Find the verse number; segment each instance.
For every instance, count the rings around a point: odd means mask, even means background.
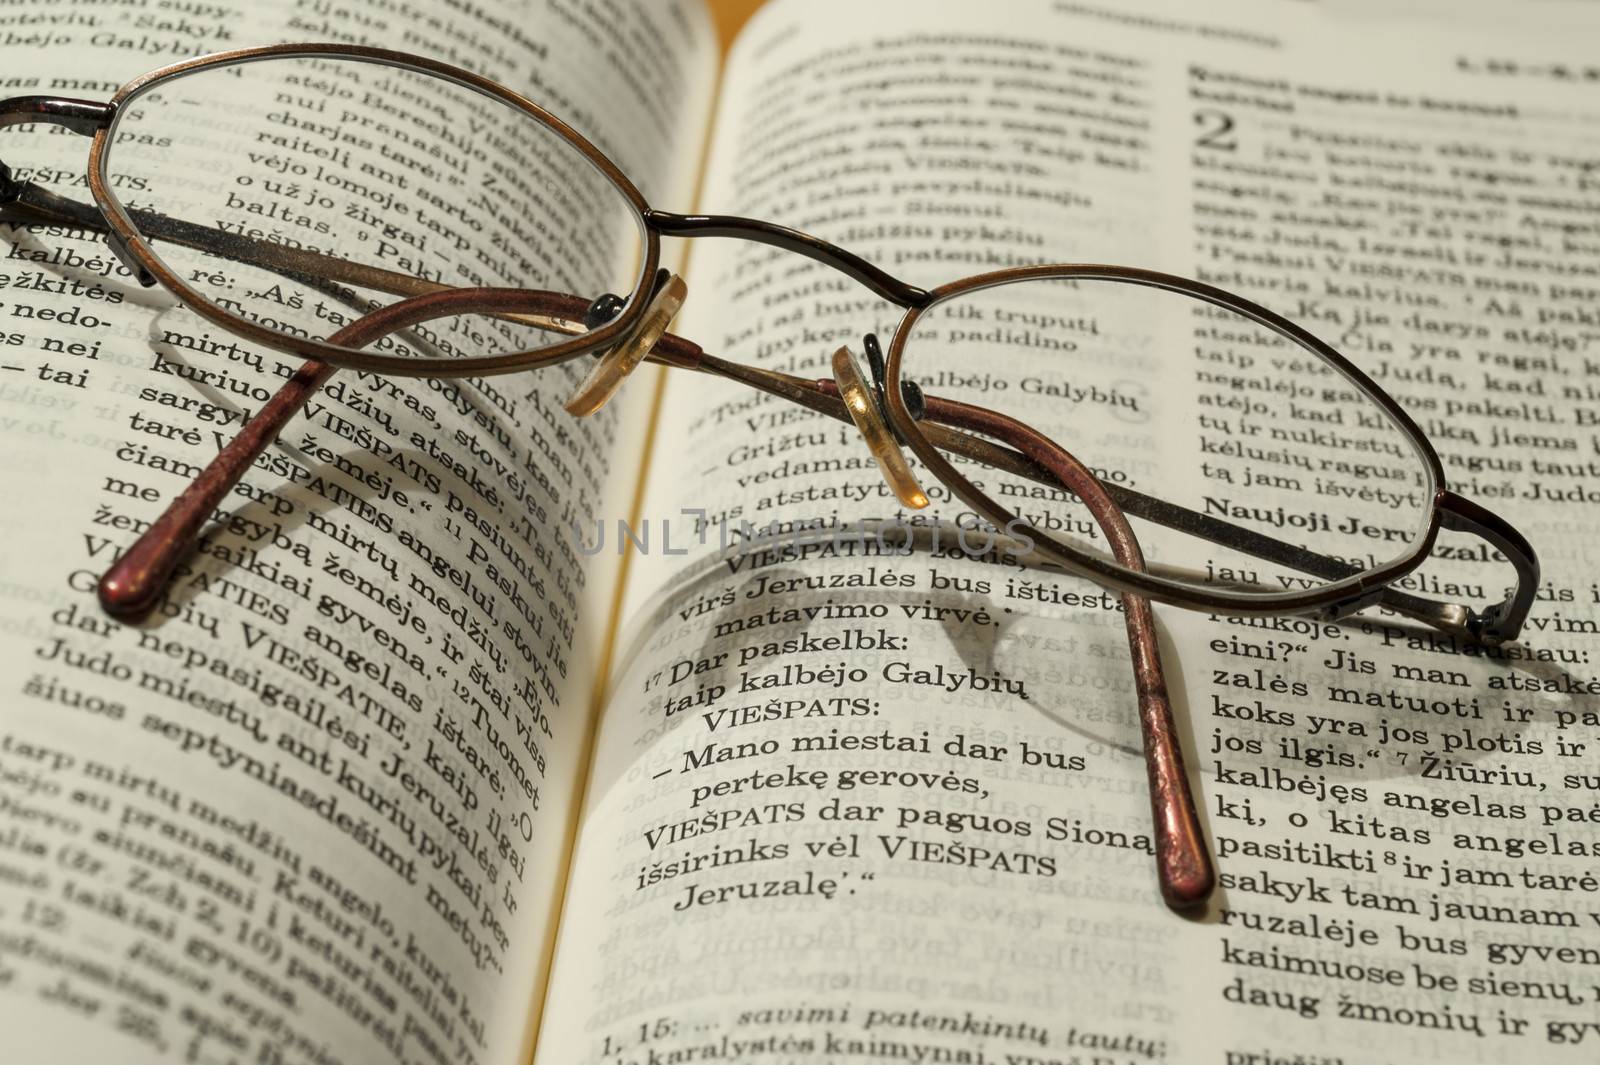
[[[1228,113],[1214,109],[1202,109],[1194,113],[1194,123],[1201,131],[1196,140],[1196,146],[1214,150],[1235,151],[1238,145],[1236,137],[1232,135],[1235,127],[1235,121]]]

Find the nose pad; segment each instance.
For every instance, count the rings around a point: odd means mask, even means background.
[[[873,391],[862,375],[854,355],[848,346],[842,346],[834,353],[832,363],[835,380],[850,416],[866,442],[886,481],[900,502],[907,507],[919,509],[928,507],[929,499],[906,461],[893,433],[885,422]]]
[[[121,235],[114,229],[108,228],[106,232],[107,244],[123,265],[129,270],[144,288],[154,287],[157,283],[157,279],[133,254]]]
[[[687,288],[681,277],[674,274],[655,293],[638,327],[630,338],[603,354],[563,406],[569,413],[581,417],[596,413],[609,401],[665,332],[686,298]]]

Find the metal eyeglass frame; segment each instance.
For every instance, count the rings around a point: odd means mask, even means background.
[[[166,66],[129,82],[107,103],[37,96],[0,100],[0,128],[42,122],[92,137],[87,180],[93,206],[17,181],[0,161],[0,222],[67,225],[104,232],[112,250],[143,284],[164,286],[200,316],[246,340],[310,360],[140,542],[101,586],[102,603],[118,616],[141,617],[155,605],[174,566],[232,484],[333,370],[347,368],[405,376],[478,376],[536,369],[633,345],[646,360],[734,380],[842,421],[854,421],[844,378],[812,380],[723,360],[668,332],[650,297],[663,236],[737,238],[790,251],[838,270],[905,311],[881,367],[876,359],[865,417],[903,441],[937,479],[982,517],[1032,543],[1038,560],[1124,593],[1143,711],[1148,683],[1160,688],[1161,712],[1142,713],[1150,750],[1152,716],[1165,716],[1166,769],[1150,771],[1158,819],[1172,811],[1173,789],[1188,790],[1174,747],[1146,598],[1202,611],[1243,615],[1314,615],[1333,621],[1375,604],[1470,642],[1496,643],[1515,639],[1531,607],[1540,576],[1537,556],[1524,537],[1497,515],[1446,488],[1442,464],[1427,437],[1398,403],[1348,359],[1291,321],[1249,300],[1200,282],[1151,270],[1092,264],[1041,265],[984,273],[926,290],[905,282],[849,251],[786,226],[736,216],[674,214],[651,207],[616,165],[573,128],[520,94],[461,68],[401,52],[338,44],[296,44],[228,51]],[[397,67],[450,82],[516,108],[576,149],[631,205],[644,239],[636,288],[623,299],[509,289],[458,289],[328,255],[266,242],[123,205],[107,180],[109,156],[126,105],[168,81],[214,68],[280,58],[342,59]],[[921,316],[941,302],[989,287],[1035,279],[1094,279],[1168,290],[1236,313],[1311,351],[1382,410],[1408,440],[1428,471],[1433,489],[1426,527],[1404,555],[1367,570],[1122,486],[1101,483],[1059,445],[997,412],[923,396],[903,374],[907,341]],[[298,281],[365,288],[405,297],[323,341],[276,332],[211,302],[170,269],[149,245],[152,237],[273,271]],[[1264,593],[1194,586],[1146,568],[1124,514],[1136,517],[1328,580],[1319,588]],[[431,318],[470,312],[513,318],[574,336],[535,351],[451,360],[389,356],[360,350],[375,338]],[[1517,582],[1504,600],[1481,609],[1414,596],[1390,586],[1426,560],[1441,528],[1480,536],[1505,555]],[[1035,528],[975,487],[946,457],[947,451],[1074,494],[1087,504],[1110,542],[1116,561],[1079,549]],[[1210,890],[1210,872],[1175,872],[1158,860],[1169,903],[1189,905]],[[1167,832],[1185,836],[1190,867],[1199,830],[1190,800],[1185,825],[1169,824]]]
[[[1399,404],[1348,359],[1297,325],[1258,304],[1198,281],[1142,269],[1086,264],[1033,266],[978,275],[930,289],[919,288],[824,240],[769,222],[729,216],[676,214],[652,208],[610,159],[565,122],[513,91],[463,69],[402,52],[334,44],[268,46],[220,53],[166,66],[127,83],[108,104],[34,96],[0,101],[0,127],[31,122],[52,123],[92,137],[88,183],[98,211],[13,181],[0,163],[0,220],[68,221],[105,230],[113,250],[145,284],[160,283],[206,319],[250,341],[340,367],[410,376],[471,376],[537,369],[616,345],[634,333],[647,309],[644,297],[660,260],[660,237],[731,237],[779,247],[834,267],[906,311],[888,349],[884,412],[897,435],[957,496],[998,527],[1020,529],[1058,565],[1113,588],[1196,609],[1235,614],[1314,614],[1334,620],[1376,603],[1453,635],[1490,643],[1516,638],[1539,582],[1537,556],[1524,537],[1497,515],[1447,489],[1440,459],[1425,435]],[[445,79],[517,108],[566,141],[611,182],[637,213],[645,241],[638,284],[614,318],[578,336],[532,352],[447,360],[387,356],[273,331],[211,302],[168,268],[147,243],[153,236],[277,270],[412,297],[445,286],[340,259],[263,242],[124,207],[105,177],[121,109],[165,81],[218,67],[278,58],[338,58],[394,66]],[[1042,278],[1090,278],[1155,287],[1198,299],[1248,318],[1315,354],[1381,409],[1407,438],[1429,472],[1434,491],[1424,534],[1399,558],[1367,570],[1116,485],[1106,488],[1125,512],[1330,581],[1319,588],[1262,593],[1200,588],[1155,573],[1131,571],[1036,530],[980,491],[947,460],[913,414],[901,383],[906,341],[920,316],[939,302],[994,285]],[[1481,611],[1406,594],[1387,587],[1425,561],[1441,528],[1479,535],[1503,553],[1516,571],[1517,585],[1506,599]],[[742,366],[740,374],[704,355],[691,367],[732,377],[799,402],[798,379]],[[998,464],[1037,479],[1042,471],[1012,456]],[[968,455],[993,462],[1002,455]]]

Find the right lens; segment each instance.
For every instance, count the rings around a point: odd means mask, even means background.
[[[208,67],[153,83],[122,103],[107,162],[107,181],[166,266],[207,300],[260,325],[293,336],[325,339],[345,322],[405,297],[439,287],[515,287],[569,293],[587,301],[607,291],[629,297],[639,289],[644,249],[643,221],[624,192],[572,142],[531,114],[497,97],[431,73],[335,55],[282,56]],[[374,346],[384,354],[446,360],[537,350],[586,332],[582,323],[530,324],[507,318],[463,317],[431,323]]]
[[[1129,517],[1151,571],[1191,587],[1259,593],[1312,590],[1352,573],[1399,560],[1412,552],[1428,528],[1434,486],[1430,470],[1403,429],[1376,403],[1313,350],[1250,317],[1184,293],[1110,276],[1030,278],[973,290],[937,303],[917,320],[903,347],[902,378],[916,381],[927,395],[977,405],[1008,415],[1050,438],[1096,472]],[[1068,491],[977,463],[957,460],[957,469],[999,505],[1045,533],[1112,561],[1105,537],[1084,505]]]

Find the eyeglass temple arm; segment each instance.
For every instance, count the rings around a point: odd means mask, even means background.
[[[200,531],[255,460],[337,368],[314,360],[304,363],[182,493],[104,575],[98,585],[99,602],[109,615],[130,622],[142,620],[157,605],[178,564],[187,556]],[[364,346],[388,334],[435,318],[465,314],[497,314],[580,315],[587,304],[579,298],[549,292],[513,289],[452,289],[403,300],[363,317],[332,336],[331,342],[352,347]]]
[[[452,288],[446,285],[304,249],[275,244],[145,210],[129,210],[130,217],[144,234],[229,260],[259,267],[297,279],[340,283],[402,296],[422,295]],[[11,182],[9,192],[0,185],[0,220],[31,224],[68,224],[114,236],[98,206],[61,196],[31,182]],[[136,275],[144,273],[141,266],[114,243],[113,248]],[[145,274],[140,283],[154,284],[154,279]]]
[[[1335,620],[1375,604],[1468,642],[1493,644],[1514,640],[1526,618],[1538,585],[1539,565],[1531,545],[1508,524],[1479,505],[1446,491],[1439,496],[1444,528],[1480,535],[1505,554],[1517,573],[1517,584],[1504,601],[1479,612],[1461,604],[1432,600],[1386,586],[1327,608],[1322,616]],[[1124,513],[1315,576],[1336,581],[1362,572],[1347,563],[1116,484],[1102,486]],[[828,392],[833,382],[814,381],[731,362],[706,354],[701,356],[699,368],[734,380],[843,421],[849,421],[842,404]],[[1057,489],[1072,491],[1048,469],[1016,450],[938,425],[928,425],[926,434],[937,447]]]
[[[1524,537],[1501,518],[1481,506],[1446,490],[1437,495],[1442,528],[1480,536],[1501,552],[1514,569],[1516,581],[1505,599],[1478,612],[1466,605],[1417,596],[1391,586],[1357,594],[1324,609],[1323,616],[1336,620],[1375,604],[1440,631],[1474,643],[1497,644],[1515,640],[1528,614],[1538,587],[1540,569],[1536,553]],[[1144,519],[1311,575],[1337,581],[1363,572],[1342,561],[1115,484],[1105,486],[1125,511]],[[1037,472],[1019,468],[1010,471],[1042,481]]]
[[[1156,864],[1161,892],[1170,909],[1188,910],[1204,904],[1215,885],[1215,870],[1204,836],[1185,768],[1165,681],[1153,615],[1148,598],[1132,592],[1121,593],[1137,693],[1154,827]],[[1083,501],[1106,537],[1119,564],[1135,572],[1144,570],[1143,554],[1131,526],[1100,480],[1073,455],[1038,432],[996,411],[927,396],[926,419],[1000,439],[1046,469]]]

